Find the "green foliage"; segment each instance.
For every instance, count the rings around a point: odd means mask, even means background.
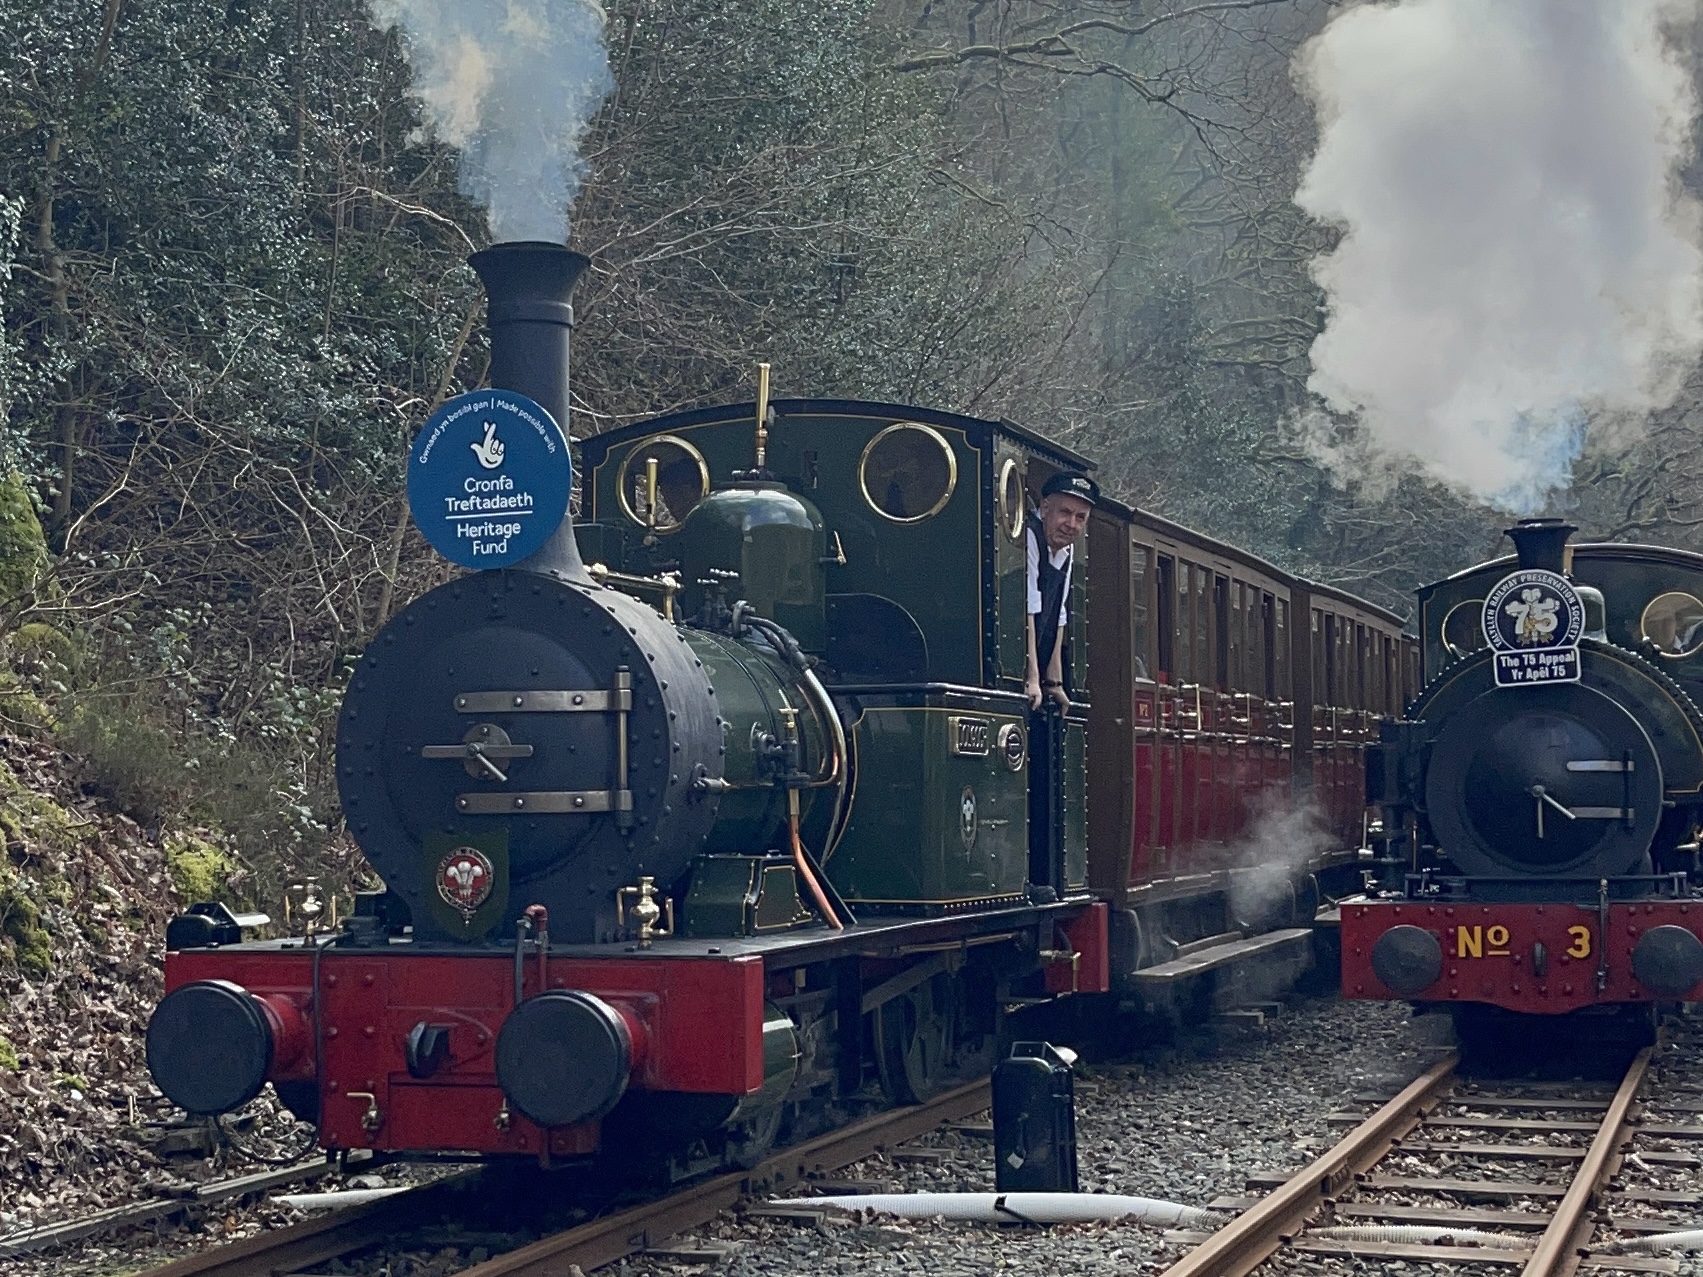
[[[66,748],[82,760],[90,778],[115,805],[141,823],[149,826],[187,805],[191,792],[191,781],[179,743],[135,698],[106,696],[90,693],[71,697],[61,720],[61,738]]]
[[[3,1036],[0,1036],[0,1068],[13,1072],[17,1072],[21,1065],[20,1057],[14,1045]]]
[[[80,658],[78,644],[72,636],[56,626],[43,621],[29,621],[19,626],[6,637],[6,649],[15,664],[24,665],[38,677],[57,680],[69,678],[76,674]]]

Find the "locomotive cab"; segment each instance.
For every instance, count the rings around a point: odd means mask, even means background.
[[[1087,717],[1086,607],[1073,608],[1067,646],[1074,711],[1047,726],[1061,737],[1062,768],[1040,776],[1030,764],[1030,718],[1024,696],[1024,519],[1047,474],[1093,463],[1017,426],[910,407],[825,400],[760,400],[756,403],[683,413],[597,435],[584,443],[586,514],[579,533],[583,554],[608,580],[672,582],[680,616],[715,627],[738,600],[785,628],[809,657],[845,726],[850,789],[846,818],[822,856],[833,886],[859,915],[929,914],[1002,900],[1079,899],[1087,892],[1085,798]],[[1033,821],[1028,796],[1035,786],[1062,796]]]

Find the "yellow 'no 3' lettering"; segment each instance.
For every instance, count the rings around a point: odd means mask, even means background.
[[[1575,925],[1568,928],[1568,934],[1572,942],[1566,951],[1568,956],[1575,959],[1583,959],[1589,957],[1591,952],[1591,933],[1587,927],[1580,925]]]

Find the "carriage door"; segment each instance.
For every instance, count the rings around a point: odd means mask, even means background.
[[[1156,807],[1152,865],[1153,877],[1175,873],[1181,821],[1180,803],[1182,748],[1182,688],[1191,645],[1182,628],[1187,598],[1187,567],[1168,554],[1157,555],[1156,592],[1156,635],[1158,654],[1155,742]]]
[[[1153,641],[1155,627],[1152,620],[1153,552],[1148,546],[1132,544],[1130,557],[1131,599],[1133,740],[1135,759],[1133,829],[1129,880],[1142,883],[1154,875],[1154,849],[1158,841],[1159,824],[1158,817],[1159,782],[1156,746],[1158,739],[1158,685],[1153,677],[1158,663]]]

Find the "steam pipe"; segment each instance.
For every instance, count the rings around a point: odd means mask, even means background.
[[[531,241],[498,243],[468,258],[487,292],[491,350],[490,385],[526,395],[548,410],[566,438],[569,418],[569,356],[573,312],[569,296],[591,259],[560,244]],[[591,584],[576,544],[572,516],[568,514],[552,537],[534,554],[516,566],[521,569]]]

